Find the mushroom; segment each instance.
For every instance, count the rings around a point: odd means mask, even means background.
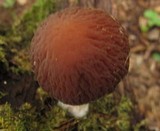
[[[95,9],[83,8],[68,8],[54,14],[51,14],[40,26],[36,32],[32,40],[31,45],[31,60],[36,78],[45,91],[47,91],[51,97],[53,97],[59,101],[59,105],[68,110],[76,117],[82,117],[86,115],[88,110],[88,103],[89,103],[98,99],[106,94],[113,92],[118,84],[128,72],[129,60],[129,45],[127,33],[125,31],[118,21],[108,14],[100,10]]]

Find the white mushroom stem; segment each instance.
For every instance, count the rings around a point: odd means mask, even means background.
[[[22,6],[26,4],[28,1],[29,0],[17,0],[18,4],[22,5]]]
[[[88,112],[89,108],[89,104],[78,105],[74,106],[76,105],[71,105],[65,104],[60,101],[58,103],[59,106],[66,110],[74,116],[74,117],[79,118],[86,116],[86,115]]]

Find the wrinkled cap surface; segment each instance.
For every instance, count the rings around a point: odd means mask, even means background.
[[[129,59],[128,61],[129,49],[128,38],[126,33],[120,24],[113,18],[107,14],[102,11],[94,9],[69,8],[51,15],[42,23],[36,32],[33,38],[31,45],[31,59],[36,78],[41,86],[53,97],[67,104],[74,105],[78,105],[90,102],[95,100],[109,93],[113,92],[117,85],[128,72]]]

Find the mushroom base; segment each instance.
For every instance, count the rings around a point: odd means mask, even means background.
[[[80,118],[86,116],[86,115],[88,112],[89,108],[89,104],[77,105],[79,106],[65,104],[60,101],[58,103],[59,106],[66,110],[72,115],[77,118]]]

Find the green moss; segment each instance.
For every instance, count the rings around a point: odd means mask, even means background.
[[[14,5],[16,1],[17,0],[4,0],[3,5],[2,3],[3,7],[8,8],[12,8]]]
[[[15,19],[15,21],[11,23],[13,23],[13,25],[10,25],[11,27],[1,31],[1,28],[0,31],[0,64],[1,62],[0,68],[4,70],[0,72],[9,72],[17,75],[27,73],[31,71],[30,65],[29,58],[28,48],[31,42],[32,37],[35,30],[41,21],[51,13],[55,12],[55,0],[36,0],[36,1],[30,9],[26,11],[23,15]]]
[[[19,35],[22,37],[24,42],[28,43],[29,40],[30,42],[32,35],[33,37],[33,34],[35,30],[41,21],[45,18],[51,13],[54,13],[55,11],[55,0],[37,0],[29,11],[27,10],[21,18],[16,21],[15,22],[13,26],[12,32],[13,30],[12,34]]]
[[[112,95],[106,96],[98,101],[94,102],[90,105],[90,109],[89,113],[86,118],[80,119],[75,119],[70,116],[68,116],[67,112],[60,108],[55,104],[52,105],[48,111],[48,107],[44,104],[44,98],[39,99],[41,97],[47,97],[45,93],[43,91],[42,96],[38,97],[38,102],[39,100],[40,105],[36,106],[31,106],[31,105],[27,103],[23,105],[20,109],[14,111],[11,109],[9,104],[6,104],[2,106],[0,106],[0,129],[5,129],[9,130],[12,129],[12,131],[33,131],[37,130],[42,131],[64,130],[69,130],[76,129],[80,131],[91,131],[89,130],[96,131],[128,131],[133,130],[138,131],[145,124],[141,122],[139,123],[132,124],[132,120],[136,118],[133,114],[133,108],[132,103],[129,98],[125,97],[122,97],[121,101],[119,104],[115,103]],[[40,92],[42,91],[37,91]]]

